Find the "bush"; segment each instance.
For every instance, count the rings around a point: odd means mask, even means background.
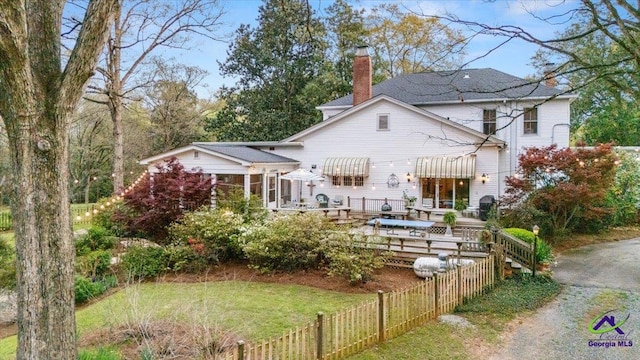
[[[123,204],[114,214],[114,219],[121,222],[129,232],[139,234],[152,239],[157,242],[162,243],[166,240],[167,228],[170,224],[180,219],[186,211],[196,209],[202,206],[210,205],[212,187],[211,180],[203,174],[201,170],[195,170],[187,171],[179,162],[177,158],[174,157],[156,166],[158,171],[154,173],[152,182],[149,176],[145,176],[136,186],[133,191],[129,191],[124,195]]]
[[[364,283],[372,279],[375,270],[382,268],[388,257],[393,254],[389,252],[381,252],[372,246],[367,246],[366,242],[366,238],[360,235],[354,238],[346,232],[335,232],[330,234],[324,248],[325,255],[328,262],[328,275],[333,276],[340,276],[348,280],[350,284]]]
[[[82,304],[104,293],[110,288],[117,286],[117,280],[115,276],[109,276],[99,280],[93,281],[81,275],[75,275],[75,304]]]
[[[238,237],[240,233],[240,228],[243,223],[243,217],[226,209],[216,209],[212,210],[204,208],[201,210],[185,214],[183,218],[178,222],[171,225],[168,230],[170,237],[175,244],[192,246],[196,251],[199,243],[204,246],[203,253],[206,259],[210,262],[215,263],[232,259],[236,259],[242,257],[242,251],[238,242]]]
[[[241,237],[242,248],[252,267],[265,272],[276,270],[292,271],[302,269],[317,268],[322,262],[321,245],[329,231],[335,231],[335,226],[325,217],[319,214],[309,213],[302,214],[278,215],[262,224],[247,227]]]
[[[113,203],[111,198],[104,199],[101,199],[95,206],[101,210],[96,214],[94,216],[92,222],[95,226],[105,229],[110,235],[121,237],[131,235],[126,230],[123,223],[116,221],[114,217],[114,214],[124,211],[122,208],[122,202]]]
[[[147,247],[135,245],[129,247],[121,259],[121,264],[127,278],[139,279],[152,278],[157,276],[166,271],[168,267],[168,263],[164,249],[160,247],[151,246]]]
[[[6,238],[3,235],[0,239],[0,288],[13,289],[16,285],[16,267],[15,261],[14,250],[9,244]]]
[[[86,235],[81,236],[75,241],[76,255],[81,256],[93,251],[102,250],[109,250],[114,248],[117,241],[115,237],[111,236],[108,230],[99,226],[92,226]]]
[[[221,209],[230,209],[233,213],[242,215],[245,223],[261,222],[267,218],[268,212],[262,205],[262,200],[257,196],[253,194],[250,195],[249,199],[246,199],[244,195],[244,190],[240,187],[233,187],[229,192],[225,193],[221,191],[217,191],[217,207]]]
[[[82,275],[93,279],[107,275],[111,269],[111,260],[112,256],[111,251],[105,250],[99,250],[97,251],[93,251],[85,255],[78,257],[76,263],[76,271]]]
[[[549,262],[553,259],[552,250],[551,246],[539,237],[538,238],[536,252],[536,261],[539,263],[545,262]],[[507,228],[502,230],[520,240],[524,241],[530,244],[533,244],[535,236],[533,232],[525,229],[515,228]]]
[[[167,267],[176,272],[185,272],[194,273],[199,272],[205,269],[207,265],[207,259],[203,252],[198,250],[199,246],[195,246],[191,245],[171,245],[165,248],[165,254],[167,261]]]

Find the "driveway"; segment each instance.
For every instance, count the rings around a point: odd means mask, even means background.
[[[640,260],[640,238],[625,241],[587,246],[564,253],[558,257],[553,269],[555,279],[565,286],[557,299],[535,313],[513,323],[503,335],[501,347],[489,358],[498,360],[507,359],[640,359]],[[601,335],[595,335],[589,331],[594,320],[596,325],[603,320],[612,320],[624,334],[611,330]],[[609,310],[615,310],[609,314],[612,318],[603,319],[602,314]],[[621,321],[628,315],[629,319],[621,325]],[[602,329],[609,323],[604,321]]]

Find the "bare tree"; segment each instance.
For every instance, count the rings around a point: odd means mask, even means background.
[[[89,0],[75,45],[64,65],[61,56],[61,26],[64,1],[0,1],[0,110],[7,128],[11,161],[11,205],[15,231],[18,304],[18,359],[75,359],[77,354],[75,345],[74,286],[74,248],[72,240],[68,191],[68,158],[69,124],[75,108],[83,94],[86,83],[93,73],[116,7],[116,0]]]
[[[224,12],[219,0],[184,0],[166,1],[144,0],[128,1],[118,0],[118,8],[104,56],[103,63],[98,69],[101,78],[90,85],[89,92],[93,94],[106,95],[106,100],[100,97],[88,96],[91,100],[108,106],[113,124],[114,151],[113,156],[114,192],[121,191],[124,185],[124,153],[123,114],[125,106],[130,99],[137,94],[137,90],[148,85],[153,80],[152,72],[143,72],[149,56],[163,49],[189,49],[190,36],[197,35],[216,40],[214,33],[221,24],[221,18]]]
[[[537,45],[546,52],[547,58],[537,57],[535,64],[540,71],[538,78],[532,81],[548,80],[550,75],[559,78],[583,71],[591,75],[566,84],[566,91],[575,91],[595,82],[604,81],[617,90],[635,98],[640,85],[640,36],[640,14],[639,3],[622,0],[581,0],[572,8],[542,18],[531,11],[531,16],[552,26],[565,26],[572,29],[549,38],[541,38],[519,26],[506,24],[495,26],[461,19],[452,14],[441,16],[426,15],[462,25],[470,31],[468,35],[469,40],[481,35],[488,35],[504,38],[498,47],[517,39]],[[588,56],[582,43],[586,39],[595,36],[608,44],[610,56]],[[487,53],[495,51],[491,48]]]

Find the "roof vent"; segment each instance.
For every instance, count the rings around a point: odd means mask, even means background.
[[[463,77],[465,79],[469,79],[470,77],[468,73],[465,73]]]

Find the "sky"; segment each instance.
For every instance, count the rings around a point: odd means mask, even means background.
[[[394,1],[408,10],[429,15],[443,15],[447,13],[455,14],[459,19],[479,22],[488,25],[511,25],[518,26],[537,36],[544,38],[551,38],[555,32],[562,31],[565,24],[554,18],[554,24],[540,19],[559,13],[576,6],[577,0],[467,0],[461,1],[433,0],[429,1],[407,0]],[[538,48],[521,40],[513,40],[492,51],[505,39],[488,35],[473,38],[467,51],[468,68],[493,68],[520,77],[524,77],[534,74],[535,70],[531,65],[531,58]],[[234,78],[225,78],[220,75],[217,61],[225,61],[229,42],[218,42],[207,39],[193,39],[197,42],[191,50],[179,51],[169,55],[186,64],[198,66],[208,71],[209,75],[205,79],[202,86],[196,90],[201,98],[211,98],[222,85],[234,85]],[[232,34],[240,24],[249,24],[255,27],[257,23],[258,9],[263,2],[259,0],[226,0],[225,7],[224,25],[220,30],[221,34]],[[354,8],[369,9],[382,2],[393,2],[388,0],[355,0],[350,2]],[[323,9],[332,4],[331,0],[308,0],[320,15],[324,15]]]

